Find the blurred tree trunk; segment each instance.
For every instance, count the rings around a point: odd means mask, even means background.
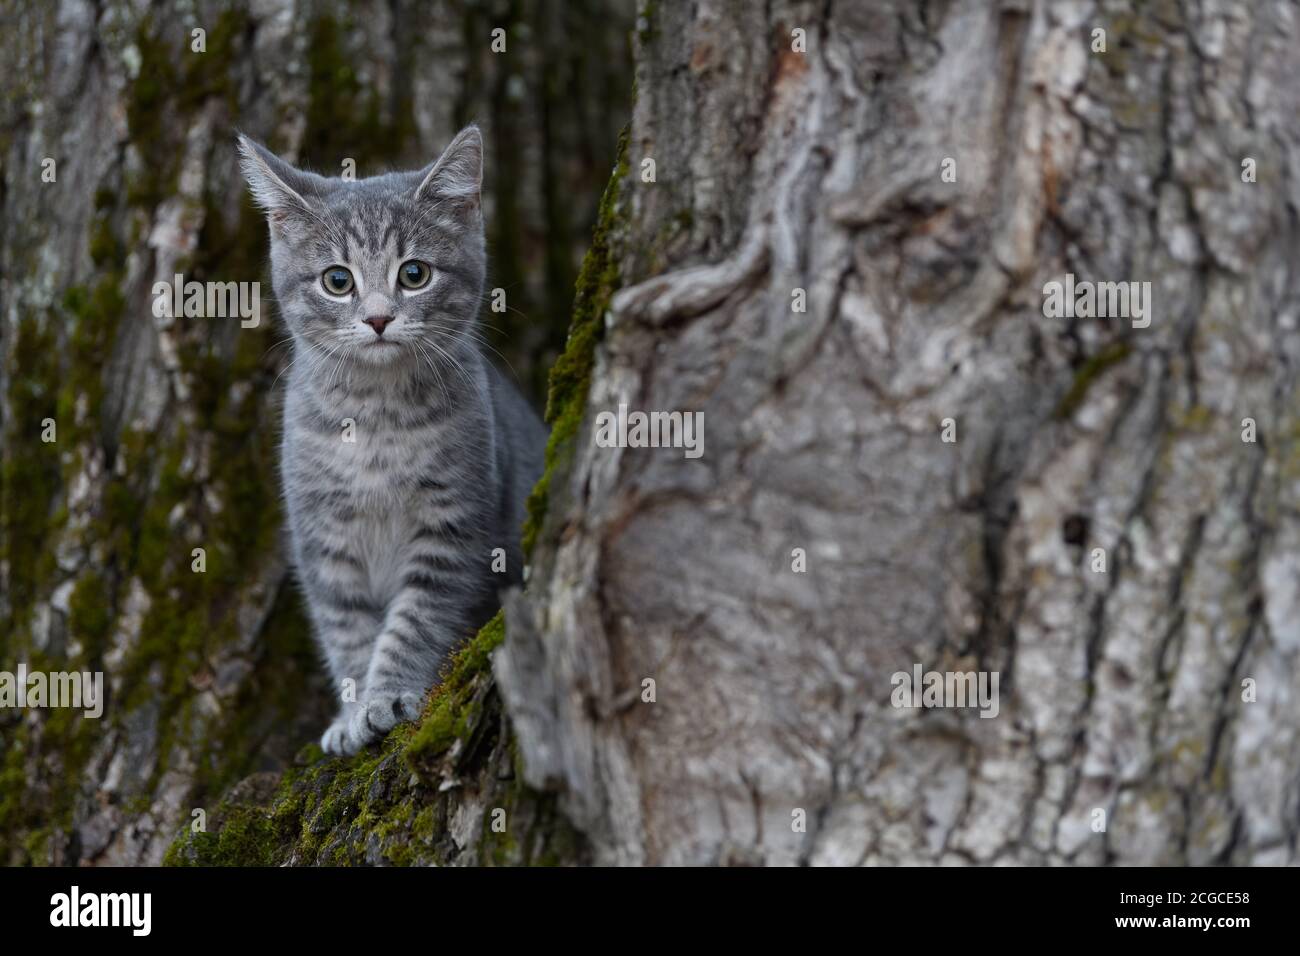
[[[539,397],[549,363],[563,345],[573,284],[628,103],[630,2],[538,0],[415,2],[411,0],[273,0],[192,4],[20,0],[6,5],[0,50],[6,92],[0,102],[0,311],[0,670],[104,671],[109,697],[101,720],[64,710],[0,710],[0,863],[158,862],[181,825],[251,771],[276,771],[320,731],[330,705],[281,552],[276,453],[279,393],[273,386],[287,359],[266,276],[266,231],[238,176],[233,131],[243,129],[305,165],[336,176],[350,157],[359,176],[428,164],[465,122],[480,122],[488,145],[489,287],[504,288],[509,312],[484,314],[525,388]],[[263,322],[253,330],[227,319],[155,319],[152,286],[177,274],[202,281],[262,282]],[[492,52],[492,30],[506,30],[506,52]],[[191,570],[196,548],[205,549],[206,571]],[[45,420],[56,423],[55,442],[41,441]]]
[[[1300,805],[1300,431],[1295,390],[1298,338],[1296,17],[1282,4],[1000,2],[701,3],[660,5],[642,25],[619,269],[626,288],[613,297],[570,467],[555,475],[528,591],[508,605],[506,647],[495,663],[531,786],[550,788],[601,862],[1294,864]],[[703,411],[706,453],[594,447],[594,415],[626,403],[630,409]],[[893,708],[891,674],[924,670],[1000,672],[1000,714]],[[1148,329],[1119,318],[1046,318],[1043,286],[1070,273],[1082,281],[1150,281],[1153,305]],[[1243,418],[1257,422],[1259,441],[1243,442]],[[644,159],[654,159],[657,182],[640,177]],[[943,420],[955,422],[956,442],[941,441]]]

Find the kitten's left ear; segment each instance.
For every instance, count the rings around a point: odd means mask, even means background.
[[[481,133],[476,125],[470,125],[461,131],[432,166],[428,168],[414,194],[416,201],[445,200],[467,211],[478,210],[482,181],[483,147]]]

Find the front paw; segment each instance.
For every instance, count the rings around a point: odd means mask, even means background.
[[[355,752],[355,748],[348,750],[350,718],[356,713],[352,711],[348,713],[340,713],[322,735],[320,742],[320,746],[325,753],[332,756],[341,756]]]
[[[353,753],[379,739],[400,722],[414,720],[419,716],[424,695],[411,691],[380,692],[371,694],[352,714],[348,723],[346,746],[350,747],[349,753]]]

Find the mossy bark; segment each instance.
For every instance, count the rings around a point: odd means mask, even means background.
[[[456,657],[419,722],[393,730],[381,745],[351,759],[322,759],[318,747],[305,748],[289,772],[253,775],[231,790],[203,825],[186,827],[164,857],[168,865],[544,865],[581,863],[591,859],[582,838],[557,811],[555,797],[530,790],[523,782],[514,742],[495,690],[488,659],[504,634],[500,614]]]
[[[282,550],[276,461],[278,377],[287,358],[266,282],[266,232],[238,177],[233,131],[242,128],[308,166],[333,174],[350,157],[359,175],[427,164],[465,121],[484,126],[491,170],[510,157],[509,198],[489,179],[484,205],[497,233],[512,236],[512,256],[494,264],[488,285],[505,288],[508,313],[484,312],[502,351],[539,402],[544,371],[563,346],[569,310],[555,311],[557,285],[572,285],[625,112],[627,10],[617,4],[369,2],[196,3],[179,16],[170,4],[11,3],[0,50],[7,67],[0,122],[5,187],[0,192],[0,306],[0,670],[103,671],[108,705],[98,721],[71,710],[0,711],[0,863],[159,862],[179,827],[216,812],[225,791],[251,773],[278,773],[320,732],[331,706]],[[154,317],[151,286],[180,272],[186,280],[262,282],[262,323],[243,329],[237,319]],[[490,30],[507,29],[508,52],[492,53]],[[450,742],[425,736],[422,759]],[[562,210],[544,196],[558,187],[569,200]],[[473,707],[486,715],[499,705],[486,694]],[[55,160],[55,181],[41,181],[46,157]],[[41,440],[52,420],[56,440]]]

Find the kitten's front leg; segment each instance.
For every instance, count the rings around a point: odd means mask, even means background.
[[[367,674],[382,621],[375,612],[356,610],[339,613],[329,610],[322,615],[317,631],[339,698],[339,712],[321,737],[320,745],[326,754],[343,755],[353,753],[359,748],[351,744],[349,730],[352,721],[367,693]]]
[[[339,713],[321,737],[320,745],[328,755],[352,754],[357,748],[351,744],[349,729],[367,689],[367,676],[376,641],[383,624],[382,609],[367,596],[364,563],[344,549],[331,550],[321,543],[312,541],[305,550],[310,557],[301,570],[313,614],[317,638],[341,702]]]
[[[421,553],[409,564],[400,589],[388,609],[383,628],[376,641],[366,678],[366,693],[351,718],[348,745],[357,749],[375,741],[400,722],[418,718],[425,696],[437,679],[439,668],[447,655],[467,633],[476,597],[476,584],[461,555],[454,558]]]

